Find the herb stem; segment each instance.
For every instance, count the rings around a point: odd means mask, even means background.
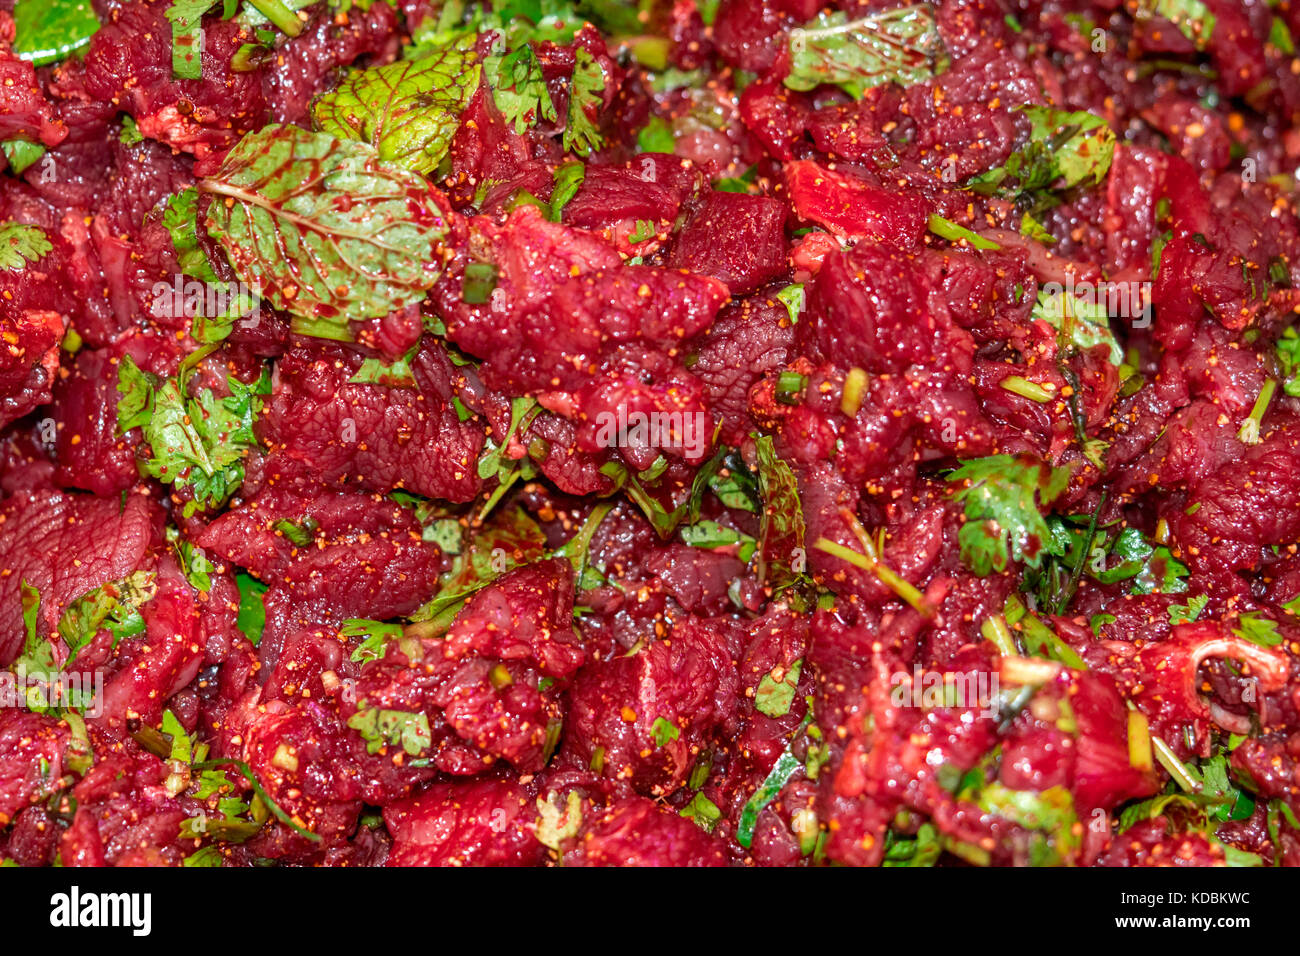
[[[1278,384],[1274,379],[1270,378],[1265,381],[1247,419],[1242,422],[1238,434],[1238,438],[1243,444],[1254,445],[1260,443],[1260,423],[1270,403]]]
[[[247,763],[230,758],[219,758],[195,763],[191,769],[201,771],[226,766],[234,767],[249,783],[254,791],[258,795],[277,818],[297,834],[307,840],[318,843],[322,842],[322,837],[298,825],[270,796],[262,786]]]
[[[1185,792],[1194,794],[1200,791],[1200,787],[1184,765],[1168,745],[1159,736],[1151,735],[1150,739],[1154,752],[1155,758]]]
[[[1027,399],[1040,403],[1045,403],[1053,400],[1054,394],[1038,383],[1029,380],[1021,376],[1010,376],[999,382],[1002,388]]]
[[[981,626],[981,634],[995,646],[1002,657],[1012,657],[1019,656],[1019,650],[1003,616],[995,614],[986,619]]]
[[[289,37],[296,37],[302,32],[302,23],[294,12],[280,0],[248,0],[249,4],[261,13],[279,29]]]

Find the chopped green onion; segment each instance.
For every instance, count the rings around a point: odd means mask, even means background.
[[[1146,716],[1136,710],[1130,710],[1128,716],[1127,733],[1130,766],[1144,772],[1153,770],[1152,741]]]
[[[1009,376],[1001,381],[1001,387],[1012,393],[1039,403],[1045,403],[1053,400],[1054,395],[1041,385],[1020,376]]]
[[[850,418],[855,417],[861,407],[868,380],[866,371],[858,367],[852,367],[846,377],[841,399],[841,411]]]
[[[952,242],[965,241],[970,244],[973,248],[987,250],[1001,250],[1001,245],[995,241],[988,239],[937,214],[931,214],[928,219],[928,229],[933,233]]]
[[[797,405],[801,402],[803,393],[808,383],[808,377],[797,372],[787,371],[781,373],[778,379],[775,396],[777,402],[788,405]]]
[[[985,620],[981,626],[981,634],[997,648],[1000,655],[1007,657],[1019,656],[1019,652],[1005,620],[1001,615],[993,615]]]
[[[1238,434],[1238,438],[1242,443],[1250,445],[1259,444],[1260,440],[1260,423],[1271,401],[1277,385],[1276,381],[1270,378],[1265,381],[1248,417],[1242,422]]]

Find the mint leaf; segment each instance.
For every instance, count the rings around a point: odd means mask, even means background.
[[[0,269],[21,270],[29,263],[37,262],[52,250],[52,245],[46,234],[40,227],[11,221],[0,224]]]
[[[399,388],[417,388],[411,363],[418,348],[418,344],[403,356],[391,363],[386,363],[376,358],[365,358],[358,370],[348,381],[352,384],[371,384]]]
[[[424,178],[381,161],[372,145],[275,124],[245,137],[229,154],[216,177],[202,182],[199,188],[220,197],[208,207],[207,228],[226,253],[238,276],[277,307],[295,314],[294,330],[350,341],[349,319],[376,318],[421,301],[441,270],[435,248],[447,228]]]
[[[448,626],[468,598],[511,569],[541,558],[547,553],[547,538],[535,521],[518,507],[494,515],[471,539],[468,546],[457,555],[451,569],[440,579],[440,591],[409,617],[413,622],[434,621]]]
[[[603,70],[584,46],[575,48],[575,65],[570,84],[567,121],[563,136],[563,149],[585,156],[603,146],[603,140],[592,117],[599,116],[604,103],[603,96],[606,82]]]
[[[853,97],[860,98],[866,89],[891,81],[905,86],[925,81],[942,71],[946,54],[939,34],[933,9],[927,5],[919,4],[871,14],[851,22],[844,12],[823,13],[804,27],[792,30],[789,37],[790,71],[784,82],[791,89],[808,91],[823,83],[836,85]]]
[[[795,772],[805,765],[794,756],[788,743],[785,749],[775,763],[763,782],[743,807],[737,827],[736,838],[739,844],[746,849],[750,848],[758,816],[764,808],[776,798]],[[810,722],[811,714],[809,714],[794,735],[795,740],[802,734]]]
[[[162,221],[168,231],[182,271],[185,275],[193,277],[205,282],[218,282],[218,278],[201,246],[198,238],[196,213],[199,196],[196,187],[190,187],[168,197],[163,208]]]
[[[317,128],[342,139],[358,140],[373,145],[380,159],[420,173],[428,173],[435,169],[445,154],[463,113],[478,86],[481,69],[475,54],[476,33],[464,33],[428,49],[419,59],[401,61],[350,73],[337,89],[317,99],[311,111]]]
[[[715,549],[735,547],[736,558],[747,563],[757,548],[757,539],[745,533],[710,520],[702,520],[693,524],[684,526],[679,531],[682,541],[689,546],[707,549]]]
[[[1064,491],[1069,481],[1070,470],[1052,467],[1027,455],[997,455],[964,462],[947,477],[950,482],[966,482],[965,486],[953,492],[954,500],[964,503],[966,520],[959,533],[962,559],[979,576],[1005,570],[1010,560],[1021,561],[1034,568],[1040,567],[1044,553],[1059,554],[1039,507],[1048,505]]]
[[[900,837],[891,830],[886,833],[886,847],[882,867],[933,867],[943,852],[937,829],[932,823],[925,823],[919,827],[914,837]]]
[[[16,0],[13,6],[15,37],[12,48],[17,56],[38,66],[56,62],[86,48],[101,25],[90,0]]]

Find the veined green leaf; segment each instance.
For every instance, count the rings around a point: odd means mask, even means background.
[[[37,66],[56,62],[84,49],[101,26],[90,0],[15,0],[13,11],[15,26],[13,53]]]
[[[835,84],[852,96],[859,97],[869,88],[888,82],[909,85],[929,79],[942,70],[946,54],[939,34],[933,9],[926,3],[874,13],[850,22],[845,12],[822,13],[808,25],[791,31],[789,41],[791,68],[784,85],[794,90],[810,90],[823,83]]]
[[[272,126],[246,136],[230,153],[216,176],[201,183],[199,188],[217,197],[208,210],[207,227],[242,280],[278,307],[305,321],[334,324],[340,336],[350,337],[347,321],[378,317],[421,301],[441,270],[435,250],[447,228],[425,180],[413,173],[381,162],[374,146],[288,126]]]
[[[337,89],[317,99],[311,111],[317,128],[342,139],[358,140],[373,145],[380,159],[420,173],[428,173],[439,165],[459,124],[461,114],[478,88],[481,68],[474,51],[477,34],[466,32],[428,50],[424,56],[351,73]]]

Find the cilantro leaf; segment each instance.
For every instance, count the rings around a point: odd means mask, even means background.
[[[1287,327],[1274,345],[1281,369],[1284,393],[1292,397],[1300,397],[1300,336],[1295,327]]]
[[[646,152],[672,154],[675,149],[675,137],[671,124],[663,118],[656,116],[652,116],[645,127],[640,130],[637,137],[637,146],[638,152]]]
[[[712,832],[722,815],[720,808],[705,796],[703,792],[697,791],[692,797],[691,801],[679,812],[680,816],[690,819],[707,832]]]
[[[0,150],[7,160],[10,170],[16,175],[20,174],[44,156],[47,148],[41,144],[18,138],[11,138],[0,142]]]
[[[552,222],[560,222],[563,209],[578,192],[585,180],[586,167],[583,163],[575,161],[563,164],[555,169],[549,217]]]
[[[218,399],[210,389],[203,389],[196,398],[185,392],[180,378],[169,378],[155,390],[126,356],[119,365],[119,430],[139,424],[154,455],[143,463],[146,474],[177,487],[193,487],[195,507],[217,507],[231,496],[244,479],[243,458],[247,451],[258,446],[252,425],[261,407],[261,396],[270,392],[270,372],[266,369],[258,381],[249,386],[229,375],[227,381],[232,395]]]
[[[1033,568],[1039,567],[1044,554],[1059,554],[1039,507],[1048,505],[1064,491],[1069,481],[1070,470],[1050,466],[1027,455],[998,455],[964,462],[947,477],[950,482],[965,482],[965,486],[952,493],[955,500],[964,504],[966,521],[959,532],[962,559],[979,576],[1005,570],[1010,560],[1021,561]]]
[[[1166,609],[1172,626],[1194,622],[1209,602],[1209,595],[1197,595],[1190,598],[1185,605],[1172,604]]]
[[[756,690],[754,699],[756,708],[762,713],[773,718],[786,715],[792,706],[803,663],[802,658],[794,661],[785,671],[781,680],[774,679],[772,673],[764,674]]]
[[[1099,185],[1109,171],[1116,143],[1115,134],[1103,118],[1088,112],[1066,112],[1043,106],[1031,105],[1020,108],[1030,120],[1031,128],[1028,144],[1013,153],[1003,165],[979,175],[968,182],[967,187],[984,194],[1002,193],[1011,197],[1035,196],[1034,210],[1052,204],[1051,191],[1086,184]]]
[[[228,155],[216,176],[203,181],[198,188],[222,198],[209,205],[206,226],[242,280],[277,307],[294,313],[294,330],[348,341],[353,336],[346,322],[377,317],[421,301],[440,273],[440,258],[434,250],[447,229],[426,181],[415,173],[384,163],[372,145],[273,124],[243,138]]]
[[[483,65],[484,76],[492,92],[493,101],[506,120],[514,124],[516,133],[521,134],[540,121],[557,122],[558,114],[546,84],[539,60],[530,44],[525,44],[510,52],[487,57]]]
[[[347,726],[358,731],[367,743],[367,753],[375,754],[386,745],[400,746],[408,755],[415,757],[432,745],[432,737],[427,715],[422,712],[414,713],[370,707],[360,710],[349,718]]]
[[[603,146],[603,139],[592,117],[600,114],[606,82],[603,70],[585,47],[578,46],[575,51],[575,65],[570,83],[567,121],[563,136],[563,149],[585,156]]]
[[[55,668],[52,650],[48,641],[41,637],[38,632],[39,613],[41,600],[38,590],[24,579],[20,583],[20,593],[25,636],[22,654],[14,663],[13,668],[17,673],[46,674],[54,672]]]
[[[0,268],[12,270],[22,270],[27,264],[37,262],[52,250],[53,246],[46,234],[40,227],[16,222],[6,222],[0,225]]]
[[[672,741],[679,739],[681,730],[666,718],[660,717],[653,722],[651,729],[652,736],[657,746],[662,747]]]
[[[112,636],[114,648],[122,638],[143,633],[146,625],[138,608],[154,598],[157,591],[155,572],[138,571],[119,581],[110,582],[87,592],[72,602],[64,611],[57,626],[57,631],[64,641],[69,651],[67,663],[71,663],[81,648],[89,644],[101,630],[108,630]]]
[[[1248,612],[1240,615],[1237,626],[1233,628],[1233,632],[1244,640],[1261,647],[1274,647],[1282,643],[1283,637],[1278,630],[1276,622],[1262,616],[1257,612]]]
[[[445,154],[460,123],[461,115],[478,87],[481,68],[475,53],[476,33],[464,33],[425,50],[418,59],[400,61],[351,73],[335,90],[318,98],[311,111],[318,129],[342,139],[358,140],[373,145],[380,159],[423,174],[435,169]]]
[[[945,67],[946,54],[938,30],[933,9],[925,3],[874,13],[850,22],[845,12],[823,13],[804,27],[791,30],[789,39],[791,70],[783,82],[791,89],[806,91],[824,83],[836,85],[853,97],[860,98],[866,89],[891,81],[905,86],[931,79]]]
[[[1140,20],[1156,16],[1162,17],[1173,23],[1184,37],[1195,44],[1198,49],[1204,49],[1212,37],[1216,25],[1217,19],[1202,0],[1141,0],[1136,5],[1136,18]]]
[[[1118,367],[1123,363],[1123,352],[1110,327],[1108,310],[1105,302],[1090,302],[1087,298],[1075,295],[1067,295],[1065,291],[1050,293],[1040,290],[1030,317],[1044,321],[1059,332],[1063,332],[1068,325],[1070,332],[1069,342],[1075,347],[1085,351],[1097,345],[1108,346],[1110,363]]]
[[[389,642],[401,638],[404,632],[402,625],[362,619],[350,619],[344,621],[339,631],[340,636],[347,638],[362,637],[362,641],[354,650],[351,656],[352,661],[360,663],[370,660],[378,660],[384,656],[386,647]]]

